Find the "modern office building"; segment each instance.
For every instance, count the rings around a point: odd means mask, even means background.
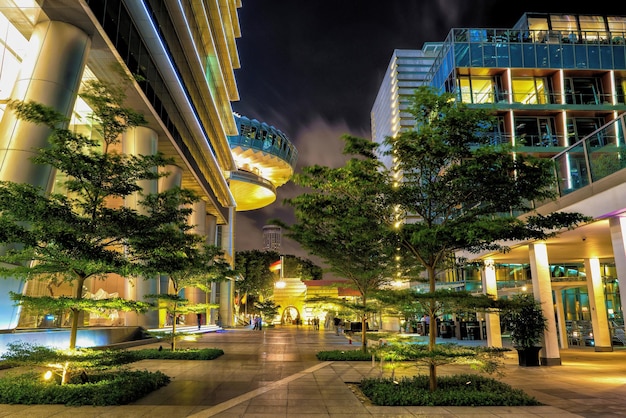
[[[493,142],[508,142],[517,146],[517,151],[554,159],[555,165],[555,182],[559,195],[556,201],[537,205],[537,212],[567,211],[580,212],[594,218],[593,222],[543,242],[517,242],[505,253],[462,254],[486,262],[480,274],[459,270],[452,279],[473,291],[481,291],[502,297],[521,292],[532,292],[542,303],[548,324],[541,356],[542,364],[560,364],[559,349],[582,345],[593,345],[596,351],[610,351],[614,344],[623,344],[625,298],[621,297],[619,283],[626,281],[626,172],[624,163],[626,94],[626,16],[525,13],[513,28],[453,28],[443,42],[423,83],[454,94],[457,99],[473,107],[491,109],[497,117],[498,124],[493,133]],[[378,119],[388,110],[378,110],[378,103],[372,111],[376,127],[389,126],[387,133],[376,132],[378,140],[386,135],[395,135],[393,114],[387,113],[388,125]],[[491,345],[501,345],[500,322],[487,318],[485,337]],[[378,96],[393,95],[394,86],[385,79]],[[401,100],[396,97],[394,105],[401,106]]]
[[[159,151],[174,159],[175,165],[167,168],[172,174],[161,181],[145,185],[144,191],[155,191],[178,185],[193,190],[201,196],[191,218],[196,233],[206,236],[206,243],[221,246],[231,263],[234,257],[233,231],[238,203],[230,189],[228,173],[236,173],[238,168],[227,138],[239,132],[230,103],[239,99],[234,70],[240,66],[235,40],[241,35],[237,15],[241,0],[179,2],[166,0],[66,0],[44,1],[3,1],[0,10],[0,31],[2,59],[0,63],[0,157],[0,179],[31,183],[51,190],[54,179],[48,170],[41,170],[30,162],[31,148],[47,146],[46,133],[16,119],[4,106],[11,99],[30,100],[49,105],[71,118],[71,126],[89,133],[89,108],[78,94],[85,80],[95,79],[125,87],[128,105],[146,116],[148,124],[124,135],[122,142],[125,152],[146,154]],[[45,285],[8,279],[0,282],[0,329],[36,326],[36,318],[21,314],[8,298],[9,290],[32,295],[45,294]],[[91,294],[114,294],[139,300],[146,294],[167,291],[168,281],[157,277],[131,284],[125,277],[90,283],[85,291]],[[212,321],[219,315],[223,326],[233,325],[233,287],[230,281],[215,286],[210,295],[211,302],[221,304]],[[119,315],[110,325],[155,327],[164,325],[164,312],[144,315]],[[184,295],[191,300],[205,301],[205,294],[195,290]],[[95,319],[86,319],[85,324],[93,325]]]
[[[409,100],[415,88],[426,83],[426,79],[438,52],[441,47],[441,43],[425,43],[421,50],[394,50],[389,64],[380,87],[371,112],[371,129],[372,139],[380,144],[386,136],[394,136],[404,130],[413,128],[415,122],[407,111]],[[381,155],[381,160],[389,157]],[[388,166],[390,161],[385,161]]]

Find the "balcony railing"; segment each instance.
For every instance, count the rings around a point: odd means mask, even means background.
[[[624,45],[626,37],[626,32],[591,31],[547,30],[520,30],[484,28],[458,28],[452,30],[452,35],[455,42],[485,43],[486,42],[499,44],[506,43],[528,43],[532,42],[539,43],[587,44],[601,44]]]
[[[495,90],[468,93],[464,92],[457,93],[461,102],[472,104],[500,104],[513,105],[520,104],[526,106],[565,105],[570,106],[575,105],[579,105],[587,107],[590,105],[604,105],[625,104],[625,99],[623,95],[614,95],[609,93],[575,92],[556,93],[550,92],[517,92],[499,91]]]
[[[625,113],[620,116],[553,157],[555,172],[555,182],[559,195],[563,196],[619,171],[626,168],[626,143],[624,135],[625,129]]]

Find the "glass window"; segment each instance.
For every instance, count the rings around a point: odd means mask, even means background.
[[[608,16],[607,19],[609,30],[611,32],[626,32],[626,18],[619,16]]]
[[[588,42],[608,42],[608,35],[605,22],[603,16],[579,16],[580,26],[584,39]]]
[[[525,77],[520,77],[516,78],[512,78],[513,102],[527,104],[546,104],[548,101],[549,90],[547,80],[543,78]]]
[[[517,146],[540,147],[547,147],[558,146],[558,138],[556,134],[555,121],[553,117],[515,117],[515,141]]]
[[[577,20],[575,15],[551,15],[550,18],[551,22],[552,30],[564,32],[577,32],[578,28]]]
[[[572,145],[582,139],[595,132],[605,123],[603,118],[568,118],[567,123],[569,145]],[[597,132],[588,144],[592,146],[603,145],[605,141],[601,133],[602,132]]]
[[[547,17],[530,17],[532,18],[528,18],[528,26],[531,31],[546,31],[549,29]]]
[[[471,87],[470,80],[468,76],[458,76],[458,85],[460,94],[461,102],[466,103],[472,103],[471,91]]]

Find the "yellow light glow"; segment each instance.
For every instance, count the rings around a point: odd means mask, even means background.
[[[278,281],[275,283],[275,287],[281,289],[286,287],[286,282],[282,281]]]
[[[50,380],[52,376],[53,372],[49,370],[45,372],[44,377],[45,380]]]

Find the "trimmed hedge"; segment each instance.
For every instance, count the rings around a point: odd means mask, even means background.
[[[437,390],[431,393],[429,389],[429,377],[422,375],[397,379],[389,378],[365,378],[360,383],[360,389],[375,405],[384,406],[531,406],[542,405],[539,401],[523,392],[497,380],[479,375],[467,374],[437,377]]]
[[[122,370],[117,369],[106,372],[100,372],[83,375],[87,382],[83,382],[79,376],[73,378],[70,383],[61,386],[55,381],[44,381],[39,373],[30,372],[18,375],[8,376],[0,379],[0,404],[63,404],[70,406],[92,405],[96,406],[119,405],[131,403],[164,386],[170,382],[170,378],[161,372],[157,372]]]
[[[372,353],[368,351],[369,352],[364,352],[359,349],[357,350],[341,350],[325,351],[321,351],[316,354],[317,359],[323,361],[371,361],[372,357]]]
[[[6,373],[0,380],[0,404],[63,404],[69,406],[92,405],[97,406],[129,404],[170,383],[170,377],[161,372],[133,371],[119,366],[146,359],[169,360],[212,360],[224,354],[223,350],[215,348],[170,350],[166,349],[108,350],[80,349],[72,353],[26,343],[19,343],[11,346],[9,351],[3,355],[4,360],[0,364],[9,367],[30,367],[28,372],[17,370]],[[47,364],[62,364],[68,362],[68,382],[64,385],[60,385],[60,377],[57,373],[50,381],[43,380],[43,372],[48,369]]]

